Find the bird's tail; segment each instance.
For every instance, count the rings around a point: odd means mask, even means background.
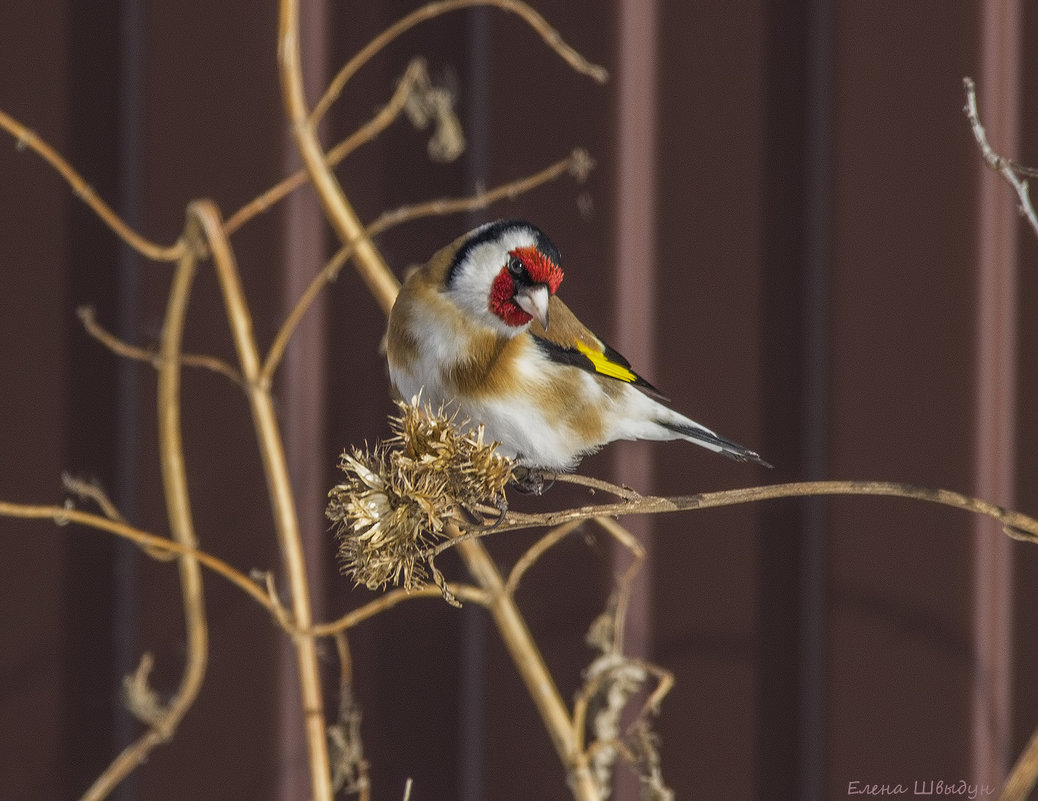
[[[675,413],[672,419],[658,419],[658,424],[671,431],[683,438],[726,456],[737,461],[750,461],[769,468],[774,467],[757,453],[733,441],[719,435],[709,429]]]

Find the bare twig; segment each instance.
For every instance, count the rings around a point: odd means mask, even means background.
[[[226,579],[263,607],[289,635],[301,637],[333,637],[407,601],[428,598],[441,598],[440,589],[431,586],[407,590],[399,589],[384,594],[335,620],[316,624],[304,630],[297,627],[268,584],[261,585],[223,560],[205,551],[191,548],[172,540],[134,527],[122,521],[64,506],[18,504],[0,500],[0,517],[47,520],[59,525],[76,524],[115,535],[134,543],[153,558],[190,556],[203,566]],[[461,600],[483,606],[489,605],[489,595],[473,585],[450,583],[451,592]]]
[[[195,201],[188,209],[204,233],[219,282],[242,374],[246,382],[247,394],[271,502],[275,526],[290,592],[293,623],[303,631],[311,627],[310,591],[292,485],[270,388],[261,381],[261,365],[251,320],[233,253],[226,238],[218,210],[210,201]],[[320,672],[315,641],[310,637],[293,638],[298,672],[314,801],[331,801],[332,795]]]
[[[281,362],[292,336],[305,315],[324,287],[335,280],[339,272],[353,254],[355,245],[351,243],[343,246],[311,281],[289,313],[277,332],[265,358],[261,372],[261,380],[268,384],[272,383],[274,374]]]
[[[573,473],[560,473],[553,476],[555,481],[587,487],[594,491],[603,491],[617,496],[625,500],[635,500],[643,496],[630,487],[618,485],[592,477]]]
[[[55,169],[72,189],[73,193],[87,204],[102,221],[133,249],[150,260],[161,262],[173,262],[181,258],[184,250],[184,241],[178,241],[170,246],[162,246],[145,238],[131,228],[96,194],[94,190],[59,153],[33,131],[2,111],[0,111],[0,127],[15,137],[18,149],[28,148],[36,153]]]
[[[300,46],[298,0],[281,0],[279,11],[278,59],[284,105],[300,155],[324,209],[326,217],[344,245],[352,245],[358,272],[383,310],[388,313],[399,288],[399,284],[366,233],[359,219],[343,193],[338,181],[325,161],[325,156],[318,138],[316,126],[309,118],[303,85]]]
[[[524,575],[544,554],[581,525],[583,521],[574,521],[551,529],[524,552],[516,562],[509,574],[505,586],[508,593],[514,596]]]
[[[82,499],[93,501],[109,519],[122,523],[127,522],[103,489],[97,483],[80,479],[65,473],[62,477],[62,484],[66,491]],[[184,553],[194,552],[186,548],[178,553],[165,548],[153,548],[140,542],[141,547],[149,557],[157,561],[169,561]]]
[[[104,515],[110,519],[122,523],[127,522],[102,487],[94,481],[83,480],[66,473],[62,477],[62,486],[68,492],[82,499],[93,501],[101,510]]]
[[[77,314],[88,334],[118,356],[147,363],[157,370],[161,364],[161,356],[157,350],[150,348],[144,348],[132,345],[117,337],[97,322],[93,308],[86,306],[82,306],[77,309]],[[240,386],[244,384],[241,375],[230,365],[218,358],[204,355],[185,353],[180,356],[181,364],[186,366],[203,368],[224,376]]]
[[[414,58],[405,71],[387,105],[377,112],[374,117],[349,136],[330,149],[325,157],[328,167],[334,167],[343,161],[346,157],[363,144],[374,140],[400,115],[410,94],[425,74],[425,61]],[[232,234],[257,215],[266,211],[285,197],[308,182],[309,176],[305,169],[301,169],[241,208],[225,220],[224,227],[227,234]]]
[[[567,771],[571,790],[578,801],[599,801],[600,797],[585,754],[578,744],[578,737],[565,704],[522,615],[508,591],[501,574],[483,545],[475,540],[462,540],[457,547],[470,572],[479,584],[490,596],[489,609],[501,637],[525,686],[540,714],[559,757]],[[453,526],[455,536],[459,533]]]
[[[623,638],[626,622],[626,616],[636,577],[641,568],[646,556],[645,549],[636,536],[610,517],[598,517],[593,520],[607,532],[623,547],[631,554],[632,562],[618,579],[616,591],[616,608],[612,623],[612,649],[618,653],[623,653]]]
[[[501,185],[491,190],[460,198],[443,198],[412,205],[404,206],[382,214],[368,229],[372,236],[398,224],[429,216],[438,216],[479,210],[501,200],[513,200],[539,186],[568,174],[580,181],[585,181],[595,163],[586,150],[576,148],[566,157],[536,173]]]
[[[63,506],[18,504],[0,501],[0,517],[49,520],[58,525],[76,524],[115,535],[139,545],[147,554],[168,554],[172,556],[190,555],[205,567],[222,576],[272,612],[265,592],[257,583],[222,560],[204,551],[187,547],[167,538],[134,527],[106,516],[89,513]]]
[[[985,162],[991,169],[999,173],[1016,192],[1019,202],[1019,211],[1027,220],[1033,232],[1038,236],[1038,220],[1029,195],[1029,186],[1027,181],[1020,178],[1020,174],[1032,176],[1038,174],[1034,168],[1024,167],[1012,160],[999,155],[988,142],[986,131],[980,120],[978,109],[975,83],[972,78],[966,76],[963,80],[966,97],[966,104],[964,111],[969,121],[973,135]]]
[[[529,6],[517,0],[444,0],[427,4],[399,20],[373,39],[346,64],[333,79],[323,96],[315,106],[309,118],[310,125],[316,126],[339,96],[350,79],[362,66],[394,39],[414,27],[437,16],[458,10],[478,6],[495,7],[519,16],[538,33],[545,42],[577,72],[586,75],[599,83],[604,83],[608,78],[608,73],[604,68],[588,61],[579,53],[563,41],[559,33],[548,24],[546,20]]]
[[[168,516],[173,539],[186,550],[178,559],[186,629],[186,662],[178,689],[164,709],[151,711],[147,732],[122,751],[82,797],[82,801],[99,801],[109,795],[114,787],[145,760],[156,746],[169,740],[197,696],[204,680],[208,656],[208,626],[205,612],[201,567],[193,552],[198,546],[190,505],[181,431],[180,396],[181,346],[188,302],[197,266],[197,258],[189,243],[197,237],[197,227],[189,217],[185,238],[179,240],[185,243],[172,283],[163,327],[158,387],[159,451]]]
[[[571,521],[630,514],[655,514],[742,504],[782,498],[839,495],[862,495],[898,497],[935,503],[990,517],[1000,522],[1009,537],[1038,543],[1038,521],[1034,518],[961,493],[939,489],[932,489],[892,482],[856,481],[820,481],[771,485],[684,496],[665,497],[645,496],[627,501],[587,506],[538,514],[526,514],[509,511],[497,528],[498,532],[545,526],[554,526]]]
[[[423,598],[438,599],[442,597],[441,588],[434,586],[425,586],[409,590],[397,589],[382,595],[368,603],[344,615],[336,620],[314,626],[306,633],[312,636],[320,637],[329,636],[352,628],[406,601]],[[481,588],[466,584],[449,583],[449,590],[456,598],[483,606],[489,606],[490,596]]]

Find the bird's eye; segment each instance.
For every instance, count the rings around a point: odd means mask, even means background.
[[[512,276],[517,277],[522,275],[525,270],[524,264],[515,255],[509,255],[507,263],[507,268]]]

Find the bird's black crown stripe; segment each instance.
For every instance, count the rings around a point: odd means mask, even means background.
[[[448,271],[446,282],[447,287],[452,286],[457,271],[464,262],[472,249],[482,244],[499,238],[506,232],[512,230],[526,230],[532,233],[537,247],[557,265],[560,264],[561,255],[556,247],[546,235],[535,226],[523,220],[504,219],[490,223],[463,244],[456,253]]]
[[[536,235],[537,248],[544,254],[557,266],[561,266],[561,254],[553,242],[542,232],[538,229],[534,228]]]

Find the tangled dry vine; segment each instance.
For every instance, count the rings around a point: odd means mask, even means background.
[[[147,732],[120,754],[82,797],[102,800],[157,747],[172,738],[205,679],[209,645],[203,598],[203,569],[227,580],[268,611],[293,644],[304,715],[313,799],[327,801],[344,785],[368,799],[370,793],[351,690],[347,631],[408,600],[444,596],[488,609],[568,774],[573,797],[586,801],[606,797],[613,767],[621,759],[637,764],[649,797],[667,798],[649,722],[673,681],[668,672],[623,654],[624,612],[642,553],[636,539],[613,519],[616,515],[655,514],[810,495],[886,495],[943,504],[999,519],[1009,536],[1038,542],[1038,520],[958,493],[877,482],[820,482],[769,486],[672,498],[649,497],[590,478],[559,477],[614,494],[616,501],[534,515],[503,509],[499,486],[479,497],[448,497],[448,506],[466,513],[437,519],[439,543],[416,538],[409,569],[383,564],[367,578],[379,585],[398,578],[403,584],[335,621],[314,622],[295,502],[271,390],[272,381],[295,328],[326,284],[351,260],[365,280],[376,303],[388,312],[400,284],[371,239],[374,234],[418,217],[479,209],[568,175],[582,181],[593,164],[580,148],[539,172],[470,197],[435,200],[388,212],[365,226],[358,217],[332,168],[398,119],[418,93],[431,90],[423,62],[413,60],[386,105],[351,136],[329,149],[320,142],[316,128],[356,71],[402,33],[435,16],[482,4],[519,16],[568,66],[596,81],[606,80],[606,70],[585,60],[534,10],[518,0],[446,0],[425,5],[376,37],[341,69],[313,109],[306,106],[300,63],[299,10],[297,0],[279,0],[278,52],[283,99],[305,169],[267,190],[225,220],[213,202],[195,201],[188,206],[183,234],[171,246],[156,243],[129,227],[60,154],[22,123],[0,111],[0,125],[21,147],[42,157],[113,232],[146,259],[175,266],[158,349],[148,350],[129,345],[108,332],[85,307],[79,314],[86,331],[116,354],[151,364],[157,372],[161,465],[170,537],[152,533],[127,522],[99,487],[70,480],[69,493],[101,510],[89,513],[69,503],[39,506],[0,501],[0,516],[72,523],[133,542],[150,558],[177,562],[187,633],[186,659],[176,694],[162,705],[148,686],[149,654],[128,682],[133,711],[147,724]],[[193,523],[181,430],[180,379],[184,367],[213,370],[244,388],[266,477],[286,582],[287,607],[269,574],[262,582],[202,549]],[[598,653],[571,708],[564,702],[515,599],[519,584],[544,553],[586,521],[632,552],[634,560],[591,632]],[[262,353],[254,337],[250,307],[242,287],[230,236],[306,182],[314,185],[342,247],[312,281],[282,325],[267,353]],[[218,278],[238,364],[182,351],[186,308],[198,268],[209,261]],[[980,124],[973,84],[967,79],[967,112],[984,159],[1014,187],[1026,212],[1031,207],[1023,176],[1035,173],[993,153]],[[549,529],[504,576],[484,546],[485,536],[534,527]],[[316,643],[332,637],[339,655],[342,693],[337,722],[327,722]],[[1003,798],[1024,798],[1038,774],[1037,736],[1011,776]],[[470,572],[470,581],[446,581],[434,566],[435,556],[445,548],[457,548]],[[363,464],[356,490],[371,491],[387,486],[378,471],[392,460]],[[631,695],[648,686],[648,700],[625,730],[618,723]],[[455,125],[442,101],[428,106],[441,127]],[[419,586],[416,570],[424,563],[439,586]],[[483,526],[487,509],[500,512],[493,524]],[[1026,215],[1038,234],[1034,210]]]

